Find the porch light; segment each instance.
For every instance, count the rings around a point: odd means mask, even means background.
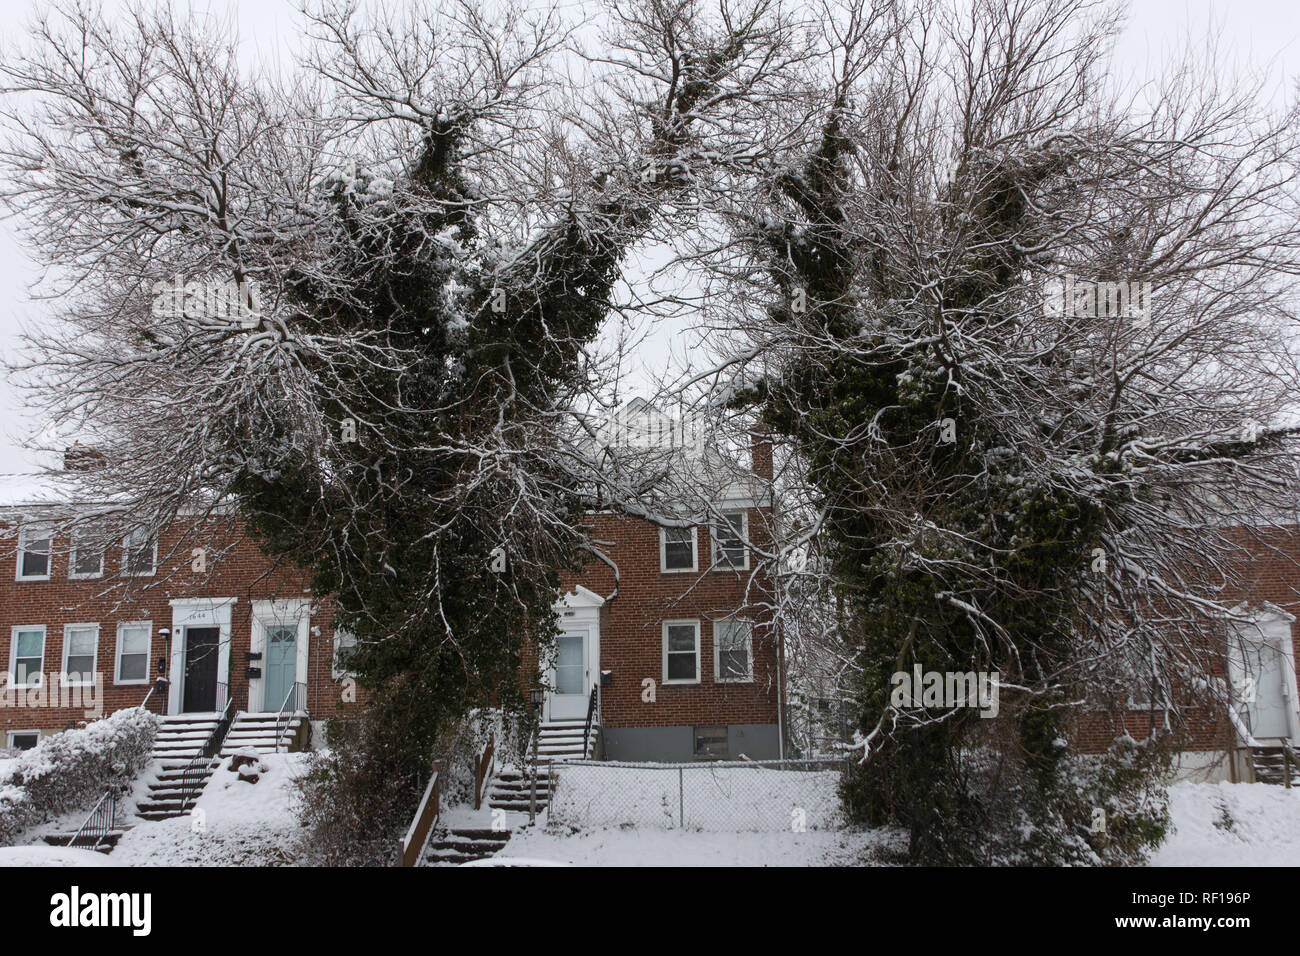
[[[530,691],[530,703],[533,708],[539,708],[544,704],[545,698],[545,690],[538,688],[532,688]]]

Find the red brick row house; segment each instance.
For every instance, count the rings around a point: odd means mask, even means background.
[[[253,714],[305,709],[316,729],[357,693],[338,660],[351,638],[334,633],[330,600],[313,599],[303,570],[269,559],[246,537],[234,516],[208,517],[200,529],[164,531],[157,539],[127,528],[106,547],[89,547],[53,527],[52,508],[66,509],[76,476],[64,481],[9,475],[0,513],[10,544],[0,556],[0,747],[25,748],[51,733],[141,702],[159,715],[214,714],[227,708]],[[587,518],[604,551],[580,574],[566,576],[557,603],[562,628],[553,654],[539,664],[547,691],[541,717],[548,725],[585,722],[595,700],[600,755],[621,760],[761,759],[782,756],[782,654],[763,607],[763,572],[752,546],[764,541],[770,509],[759,490],[771,474],[770,447],[755,450],[757,480],[725,488],[693,528],[663,528],[647,520],[596,512]]]

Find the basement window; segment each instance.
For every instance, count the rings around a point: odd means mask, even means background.
[[[726,758],[728,755],[727,726],[695,726],[694,731],[694,757],[708,759]]]
[[[29,750],[34,748],[39,743],[39,731],[13,731],[8,733],[8,739],[7,744],[9,749],[18,750]]]

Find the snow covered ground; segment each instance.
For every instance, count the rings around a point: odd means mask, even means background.
[[[720,832],[745,831],[783,832],[798,829],[840,829],[844,823],[837,792],[838,770],[801,771],[772,769],[744,763],[718,762],[673,766],[652,767],[622,764],[573,763],[557,766],[550,813],[551,822],[584,829],[599,827],[680,828],[684,819],[685,829]]]
[[[42,845],[0,848],[0,868],[11,867],[110,867],[116,864],[110,857],[92,850]]]
[[[582,866],[755,866],[850,866],[878,864],[881,853],[896,852],[904,846],[904,835],[897,831],[824,830],[801,832],[712,832],[642,828],[608,828],[574,833],[558,832],[539,826],[513,834],[508,844],[494,859],[503,861],[514,858]]]
[[[632,798],[614,788],[605,803],[586,803],[595,810],[625,815],[631,809],[649,814],[648,822],[575,827],[571,821],[576,799],[592,800],[595,792],[578,786],[569,794],[568,817],[557,821],[543,811],[534,827],[526,827],[527,814],[509,814],[504,821],[513,830],[510,841],[490,866],[853,866],[890,864],[905,857],[905,834],[897,830],[856,830],[809,822],[806,832],[794,832],[787,820],[790,801],[797,798],[810,803],[807,775],[781,771],[772,781],[755,775],[742,788],[726,777],[700,775],[695,785],[702,789],[710,779],[715,791],[694,794],[697,802],[709,797],[714,807],[729,792],[738,816],[730,822],[715,810],[709,827],[680,828],[666,824],[659,776]],[[39,845],[0,849],[0,866],[92,866],[281,865],[294,863],[301,831],[295,812],[293,778],[303,770],[302,753],[260,756],[263,772],[255,785],[243,782],[223,764],[200,799],[195,816],[160,822],[137,821],[110,856]],[[1151,860],[1152,866],[1294,866],[1300,859],[1300,790],[1263,785],[1180,783],[1170,789],[1173,832]],[[491,827],[493,811],[454,807],[444,812],[442,824],[456,827]],[[771,821],[756,812],[762,800],[772,802]],[[758,819],[785,825],[754,829]]]
[[[217,770],[189,816],[154,822],[139,821],[121,840],[110,856],[111,863],[121,866],[280,865],[293,862],[302,828],[294,811],[295,792],[292,781],[302,771],[307,754],[260,754],[263,771],[257,783],[243,782],[236,773],[229,770],[229,759]]]
[[[1294,866],[1300,863],[1300,790],[1261,784],[1230,784],[1180,783],[1170,788],[1170,805],[1175,830],[1152,856],[1152,866]]]

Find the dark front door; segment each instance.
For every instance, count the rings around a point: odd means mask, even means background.
[[[190,627],[185,629],[185,661],[182,712],[214,712],[217,708],[216,697],[220,630],[215,627]]]

